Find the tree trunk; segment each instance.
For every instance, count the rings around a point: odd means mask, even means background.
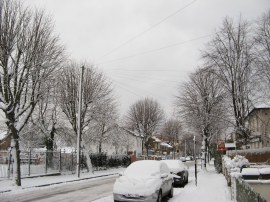
[[[14,165],[13,174],[15,182],[17,186],[21,186],[21,178],[20,161],[20,155],[19,144],[18,137],[16,129],[14,130],[12,130],[12,141],[13,151]]]
[[[93,166],[92,165],[89,151],[90,151],[88,147],[82,139],[82,145],[85,149],[86,147],[85,155],[86,153],[86,160],[87,170],[88,172],[92,172],[93,174]]]
[[[53,150],[54,138],[55,128],[53,127],[50,133],[50,137],[48,139],[46,136],[46,143],[45,141],[46,148],[48,152],[48,167],[52,168],[53,166]]]
[[[99,142],[99,146],[98,151],[100,154],[102,151],[102,144],[103,143]]]

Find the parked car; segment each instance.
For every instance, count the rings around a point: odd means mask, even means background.
[[[161,202],[163,197],[167,196],[169,197],[173,197],[173,178],[170,172],[168,167],[165,163],[161,161],[149,160],[140,160],[142,161],[137,161],[128,166],[121,177],[117,179],[114,185],[113,189],[113,193],[114,201],[152,201],[154,202],[159,201]]]
[[[184,157],[180,157],[180,161],[185,162],[186,162],[186,158]]]
[[[182,162],[179,160],[162,160],[162,162],[166,163],[171,173],[172,173],[180,177],[180,178],[173,177],[174,181],[173,187],[181,187],[188,183],[188,177],[189,175],[187,166]]]
[[[186,159],[186,161],[192,161],[193,160],[193,156],[187,156]]]

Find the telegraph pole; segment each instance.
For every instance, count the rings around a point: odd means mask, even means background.
[[[80,170],[81,154],[80,156],[81,150],[81,121],[81,117],[82,101],[82,86],[84,70],[84,66],[81,67],[81,72],[79,86],[79,95],[78,112],[78,121],[77,138],[77,166],[76,170],[78,178],[80,177]]]

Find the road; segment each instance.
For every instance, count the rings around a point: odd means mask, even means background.
[[[23,193],[19,193],[10,195],[7,195],[0,199],[0,201],[5,202],[57,202],[62,202],[60,201],[69,202],[78,201],[83,202],[87,202],[96,200],[107,196],[112,195],[113,187],[115,180],[118,176],[112,176],[114,177],[109,177],[98,179],[94,181],[93,180],[89,181],[89,180],[70,183],[63,185],[55,186],[51,186],[47,188],[37,189],[29,191],[24,191]]]
[[[113,186],[115,179],[119,176],[110,176],[112,177],[99,178],[92,180],[86,180],[64,184],[55,185],[46,187],[32,189],[30,190],[18,190],[18,192],[13,193],[0,196],[0,201],[3,202],[63,202],[73,202],[78,201],[83,202],[96,201],[94,200],[105,198],[109,196],[112,197]],[[194,167],[194,161],[188,161],[184,163],[189,167]],[[190,176],[193,176],[195,174],[190,172]],[[168,202],[168,199],[163,200]]]

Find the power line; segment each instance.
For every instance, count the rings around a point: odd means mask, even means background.
[[[179,81],[171,80],[166,80],[158,78],[153,77],[149,77],[140,75],[140,77],[134,78],[134,76],[133,75],[129,75],[117,74],[117,75],[113,77],[116,77],[126,79],[137,81],[141,82],[142,81],[146,79],[150,80],[149,79],[156,81],[169,82],[175,83],[179,83]],[[138,80],[141,79],[143,80]]]
[[[161,67],[160,66],[157,68],[162,68],[160,69],[149,69],[141,67],[139,67],[140,68],[144,68],[142,69],[127,69],[124,67],[119,68],[119,67],[115,68],[113,67],[109,67],[111,68],[105,71],[110,71],[114,72],[117,71],[134,72],[190,72],[186,70],[179,70],[179,67],[174,69],[162,69],[163,68],[168,68],[167,66]],[[138,68],[138,67],[131,67],[134,68]]]
[[[186,8],[190,6],[198,0],[195,0],[185,6],[181,8],[164,18],[158,22],[152,25],[143,31],[132,37],[118,46],[114,48],[108,52],[97,59],[97,61],[109,55],[113,52],[119,49],[132,41],[146,33],[152,29],[156,27],[162,23],[163,22],[174,16]]]
[[[106,61],[99,64],[105,64],[110,63],[116,61],[123,60],[134,57],[146,54],[153,52],[159,51],[165,49],[170,48],[174,46],[177,46],[182,45],[186,43],[198,40],[209,37],[217,33],[213,33],[213,34],[204,35],[199,37],[184,41],[175,43],[160,47],[160,48],[153,49],[151,50],[145,51],[135,54],[123,57],[118,58],[111,60]]]
[[[115,82],[119,84],[118,85],[120,84],[123,88],[124,85],[126,88],[127,85],[134,89],[134,87],[125,83],[120,82],[113,79],[111,79]],[[152,92],[147,91],[144,89],[139,89],[137,90],[144,91],[144,93],[145,93],[152,96],[153,97],[157,97],[151,93]],[[139,95],[137,94],[137,96],[141,96]],[[131,92],[130,89],[129,92]],[[135,92],[134,94],[136,95]]]

